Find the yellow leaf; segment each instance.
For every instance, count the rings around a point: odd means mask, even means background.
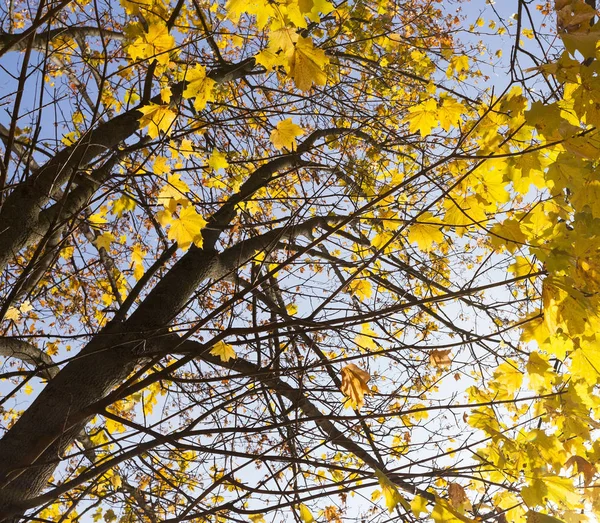
[[[459,74],[469,70],[469,60],[468,56],[464,55],[459,55],[457,56],[453,56],[451,59],[446,73],[448,78],[452,78],[454,72],[459,73]]]
[[[573,378],[583,379],[591,386],[595,386],[600,376],[600,348],[596,340],[581,340],[580,347],[576,349],[570,354],[571,362],[570,370]]]
[[[144,273],[143,260],[146,254],[140,246],[140,245],[136,244],[133,248],[132,253],[132,259],[134,267],[134,276],[138,281]]]
[[[218,151],[214,150],[211,155],[208,161],[209,167],[216,171],[220,169],[226,169],[229,165],[226,158],[226,154]]]
[[[282,66],[286,65],[287,59],[284,53],[277,53],[272,51],[271,49],[267,48],[259,52],[255,57],[256,62],[264,67],[268,70]]]
[[[122,483],[121,477],[119,475],[115,474],[111,476],[110,480],[111,484],[115,490],[119,489],[121,487]]]
[[[190,189],[186,182],[181,180],[179,174],[176,174],[167,176],[167,184],[163,186],[158,196],[158,202],[166,207],[169,205],[171,199],[178,201],[185,198],[185,193],[190,192]]]
[[[536,392],[541,393],[549,392],[551,390],[552,384],[556,375],[545,357],[536,352],[530,353],[528,362],[526,367],[528,375],[529,388]]]
[[[473,523],[475,521],[461,514],[445,500],[438,499],[431,514],[431,517],[435,523],[456,523],[460,522],[469,523]]]
[[[326,15],[334,10],[334,6],[327,0],[299,0],[298,5],[301,12],[307,15],[310,20],[316,23],[320,21],[319,13]]]
[[[355,408],[360,409],[364,404],[364,394],[370,392],[367,382],[370,380],[370,376],[368,372],[364,371],[354,364],[349,364],[341,370],[342,380],[340,391],[349,398],[351,405]]]
[[[132,44],[128,46],[127,51],[132,60],[154,58],[160,64],[167,66],[170,60],[169,51],[175,47],[175,39],[169,34],[167,26],[164,22],[152,22],[148,28],[148,32],[137,38]]]
[[[411,114],[406,118],[409,124],[409,129],[411,133],[419,132],[422,137],[424,137],[430,134],[432,129],[436,128],[438,124],[438,105],[436,99],[430,98],[424,102],[415,106],[409,107],[408,112]]]
[[[296,124],[290,119],[282,120],[277,124],[276,129],[271,132],[270,139],[275,148],[279,150],[285,148],[292,151],[295,150],[297,143],[295,138],[304,134],[304,132],[301,127]]]
[[[509,359],[505,362],[498,366],[493,375],[493,380],[490,385],[490,387],[501,395],[503,400],[507,397],[513,397],[515,392],[520,388],[523,380],[523,375],[519,368],[517,363],[513,359]]]
[[[210,351],[210,354],[219,357],[221,361],[226,362],[237,357],[236,353],[232,346],[222,341],[218,341],[213,347]]]
[[[466,111],[464,106],[453,98],[447,96],[442,98],[442,103],[437,112],[437,116],[440,122],[440,126],[446,131],[449,131],[451,127],[458,127],[461,121],[461,117]]]
[[[215,81],[212,79],[206,76],[206,68],[198,64],[192,69],[188,70],[185,78],[186,82],[186,88],[183,93],[184,98],[194,98],[194,107],[196,111],[200,111],[204,109],[209,101],[214,101],[214,91]]]
[[[509,252],[514,253],[516,249],[524,245],[526,241],[526,237],[521,228],[520,222],[513,219],[508,219],[502,223],[498,223],[493,226],[490,231],[491,242],[493,247],[499,250],[504,246]]]
[[[443,241],[443,236],[439,222],[431,213],[425,212],[420,215],[417,222],[409,228],[408,239],[411,243],[416,243],[422,251],[427,252],[432,251],[434,243],[439,243]],[[429,222],[439,223],[438,225]]]
[[[171,167],[167,163],[168,161],[166,157],[162,156],[158,156],[154,162],[153,169],[154,174],[160,175],[167,174],[171,171]]]
[[[113,202],[112,207],[112,213],[116,215],[119,219],[125,212],[134,210],[136,206],[135,201],[126,194],[123,194],[120,198]]]
[[[263,29],[270,18],[275,15],[275,11],[269,2],[262,0],[228,0],[225,6],[227,16],[233,23],[237,23],[241,14],[245,13],[256,16],[258,29]]]
[[[115,236],[111,233],[109,231],[98,236],[94,242],[98,249],[103,248],[107,250],[109,250],[111,242],[115,241]]]
[[[410,506],[406,500],[401,496],[396,487],[387,477],[382,471],[376,470],[376,476],[382,489],[382,493],[384,497],[387,509],[391,513],[395,509],[398,504],[402,504],[409,511]]]
[[[288,304],[286,307],[286,311],[288,315],[292,316],[298,313],[298,306],[295,304]]]
[[[103,217],[103,213],[97,213],[90,215],[87,219],[91,226],[95,228],[99,228],[100,225],[107,223],[107,219]]]
[[[263,515],[261,514],[257,514],[253,515],[250,515],[248,516],[249,520],[253,523],[266,523]]]
[[[514,274],[516,277],[520,276],[524,276],[530,274],[531,272],[535,272],[535,267],[533,264],[532,260],[527,257],[520,256],[516,256],[513,264],[508,267],[507,271]]]
[[[28,383],[24,386],[24,390],[25,394],[29,395],[32,394],[33,390],[32,386]]]
[[[365,301],[372,296],[372,287],[370,281],[364,278],[356,278],[349,283],[348,289],[350,293],[361,301]]]
[[[12,320],[15,321],[19,319],[21,315],[18,309],[14,307],[9,307],[4,317],[4,319],[8,320]]]
[[[313,516],[311,512],[306,505],[300,503],[299,507],[299,511],[300,519],[301,519],[303,523],[312,523],[315,521]]]
[[[143,115],[140,119],[140,128],[148,127],[148,135],[153,139],[158,137],[161,131],[168,135],[169,135],[172,129],[172,125],[178,115],[167,105],[160,105],[151,103],[138,109]]]
[[[305,91],[309,91],[313,83],[317,85],[325,85],[327,77],[323,69],[330,62],[322,49],[314,48],[312,39],[300,37],[294,47],[288,51],[288,73],[293,79],[298,89]]]
[[[528,506],[543,505],[548,501],[558,504],[562,504],[568,508],[578,508],[583,500],[576,490],[571,479],[553,475],[548,475],[540,478],[536,478],[526,487],[522,489],[521,494]]]
[[[203,238],[201,232],[207,223],[205,219],[195,211],[194,206],[190,205],[180,211],[179,218],[172,220],[168,234],[168,238],[177,242],[179,248],[186,250],[193,243],[200,249],[203,243]]]
[[[427,499],[419,495],[416,495],[410,503],[411,509],[414,514],[418,519],[422,513],[428,513],[427,506]]]
[[[161,100],[163,103],[167,104],[170,102],[172,94],[171,87],[167,86],[163,88],[162,88],[160,92]]]
[[[170,211],[165,209],[160,211],[156,213],[156,218],[160,225],[164,226],[165,227],[171,223],[173,219],[172,214]]]

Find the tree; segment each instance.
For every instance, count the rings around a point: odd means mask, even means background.
[[[4,74],[0,208],[2,435],[0,442],[0,521],[206,522],[211,521],[483,521],[543,523],[582,521],[600,509],[597,487],[600,358],[598,161],[600,157],[597,41],[600,35],[593,6],[583,0],[557,0],[554,6],[516,1],[517,15],[508,21],[492,7],[471,26],[449,4],[422,0],[397,2],[305,0],[204,2],[59,0],[34,6],[13,0],[3,14],[0,53]],[[514,43],[508,59],[497,48],[481,59],[485,31]],[[510,72],[499,93],[487,85],[488,59]]]

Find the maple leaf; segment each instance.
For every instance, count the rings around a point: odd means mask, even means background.
[[[141,128],[148,127],[148,135],[153,139],[158,137],[161,131],[168,135],[169,135],[172,129],[172,125],[177,116],[176,112],[171,109],[168,105],[160,105],[151,103],[138,109],[143,115],[140,119],[139,123]]]
[[[187,99],[194,98],[194,107],[196,111],[200,111],[204,109],[209,101],[214,101],[214,90],[215,82],[213,79],[206,76],[206,70],[204,66],[198,64],[193,68],[188,70],[185,77],[186,83],[186,88],[183,93],[183,97]]]
[[[506,248],[509,252],[514,253],[516,249],[526,244],[527,238],[522,229],[519,221],[511,218],[506,220],[502,223],[495,224],[490,230],[491,242],[495,249],[499,249],[502,247]]]
[[[432,512],[431,517],[435,523],[457,523],[461,522],[468,523],[473,523],[475,521],[461,514],[451,505],[445,500],[437,499],[436,503]]]
[[[526,367],[528,378],[529,388],[539,393],[544,393],[550,390],[553,382],[556,376],[546,358],[537,352],[530,353],[528,362]]]
[[[437,111],[437,116],[439,119],[440,125],[445,131],[449,131],[451,127],[457,127],[461,121],[461,117],[466,111],[465,106],[450,96],[444,96],[441,98],[442,104]]]
[[[480,201],[477,196],[471,195],[458,199],[449,199],[444,202],[444,207],[447,209],[444,218],[445,223],[449,226],[459,227],[484,222],[487,218]],[[466,233],[464,228],[458,230],[458,235]]]
[[[170,62],[169,51],[175,47],[175,40],[173,36],[169,34],[169,30],[164,22],[153,22],[148,26],[148,31],[134,41],[126,50],[133,60],[154,58],[160,64],[166,66]]]
[[[370,281],[364,278],[354,278],[350,283],[348,287],[349,292],[360,300],[364,301],[371,297],[373,293],[372,287]]]
[[[520,388],[523,380],[523,374],[519,369],[518,365],[513,359],[509,359],[497,367],[493,375],[494,379],[489,387],[496,391],[504,397],[513,397],[515,392]]]
[[[335,9],[334,5],[327,0],[298,0],[298,5],[301,12],[307,15],[310,20],[316,23],[320,21],[319,13],[326,15],[330,13]]]
[[[120,198],[113,202],[112,207],[112,213],[119,218],[126,212],[134,210],[136,206],[135,200],[134,200],[126,194],[123,194]]]
[[[206,226],[207,222],[202,216],[197,213],[193,205],[189,206],[181,210],[178,218],[172,221],[170,227],[168,234],[168,238],[176,241],[179,248],[185,250],[190,247],[191,243],[195,243],[196,247],[201,248],[203,243],[203,238],[201,233],[202,229]]]
[[[450,59],[450,62],[446,73],[448,78],[451,78],[453,72],[459,73],[459,74],[469,70],[469,60],[468,56],[464,55],[460,55],[454,56]]]
[[[548,475],[536,478],[526,487],[522,489],[521,494],[524,500],[529,506],[542,505],[547,500],[557,504],[561,504],[569,508],[579,508],[582,500],[575,488],[571,479],[562,477],[555,475]]]
[[[456,508],[461,508],[468,504],[470,504],[464,488],[458,483],[450,482],[448,485],[448,497],[451,505]]]
[[[263,29],[266,25],[269,19],[275,15],[275,11],[269,2],[262,0],[228,0],[225,6],[227,16],[232,22],[237,23],[241,14],[245,13],[256,16],[258,29]]]
[[[94,242],[98,249],[103,248],[108,251],[110,247],[110,244],[115,240],[115,236],[111,233],[109,231],[98,236]]]
[[[432,366],[442,369],[446,369],[452,366],[452,360],[450,357],[451,349],[445,350],[439,350],[435,349],[430,351],[429,356],[429,361]]]
[[[270,139],[275,148],[279,150],[285,148],[292,151],[296,150],[297,143],[295,138],[304,134],[303,129],[292,121],[289,117],[288,119],[281,121],[277,124],[276,129],[271,132]]]
[[[226,343],[222,341],[218,341],[213,347],[210,351],[210,354],[218,357],[224,362],[237,358],[237,354],[231,345]]]
[[[253,523],[266,523],[266,522],[263,515],[261,514],[253,514],[255,515],[250,515],[248,516],[249,520]]]
[[[158,202],[167,207],[171,200],[179,201],[185,198],[185,193],[189,193],[190,189],[186,182],[180,179],[181,174],[176,174],[167,176],[167,184],[162,187],[157,198]]]
[[[138,280],[140,279],[144,272],[143,262],[146,252],[142,249],[140,245],[137,244],[133,246],[131,257],[132,255],[132,260],[134,267],[134,277]]]
[[[153,168],[153,172],[158,175],[162,175],[167,174],[171,171],[171,168],[166,157],[162,156],[158,156],[154,162]]]
[[[349,398],[350,405],[359,410],[364,404],[364,395],[370,392],[367,382],[370,380],[370,374],[354,364],[349,364],[341,369],[342,381],[340,388],[341,392]]]
[[[212,168],[213,170],[217,171],[220,169],[224,169],[230,166],[226,158],[226,154],[218,151],[214,150],[211,155],[208,161],[208,166]]]
[[[409,129],[412,134],[418,132],[423,137],[428,136],[434,128],[438,127],[438,104],[436,100],[431,98],[424,102],[415,106],[409,107],[408,111],[409,115],[406,119],[409,124]]]
[[[299,508],[299,512],[300,518],[303,523],[313,523],[315,520],[311,512],[306,505],[300,503]]]
[[[590,463],[584,458],[578,455],[574,455],[569,458],[565,464],[565,468],[576,467],[579,474],[583,474],[584,478],[584,485],[588,486],[597,472],[596,467]]]
[[[329,61],[323,50],[314,47],[312,39],[308,38],[299,37],[294,47],[289,50],[287,55],[288,59],[288,75],[292,77],[297,88],[303,91],[309,91],[313,84],[320,85],[325,85],[327,77],[323,69],[328,65]]]
[[[377,470],[375,473],[381,487],[387,508],[390,513],[395,509],[398,504],[402,504],[408,511],[409,507],[408,503],[399,492],[397,488],[382,471]]]
[[[417,494],[410,502],[410,506],[413,513],[418,519],[422,513],[428,513],[427,506],[427,499]]]
[[[416,243],[422,251],[427,252],[431,251],[435,243],[439,243],[443,241],[443,235],[441,231],[441,226],[429,222],[439,223],[439,219],[434,218],[430,212],[426,212],[419,215],[418,222],[409,227],[408,233],[408,240],[412,243]]]
[[[581,340],[579,348],[577,348],[570,354],[571,362],[570,370],[574,378],[584,379],[590,386],[595,386],[600,377],[600,350],[596,339],[590,340]]]
[[[278,52],[274,52],[271,48],[267,48],[262,50],[254,57],[257,63],[266,68],[264,69],[270,70],[281,66],[285,66],[287,62],[287,59],[284,53]]]

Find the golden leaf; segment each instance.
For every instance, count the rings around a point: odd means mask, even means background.
[[[437,367],[441,369],[445,369],[451,367],[452,361],[450,357],[451,349],[446,350],[432,350],[429,355],[429,361],[432,366]]]
[[[360,409],[364,404],[364,394],[368,394],[370,390],[367,383],[370,379],[370,374],[354,364],[349,364],[341,370],[342,380],[340,389],[349,399],[350,404],[355,408]]]
[[[177,241],[178,247],[184,250],[188,248],[193,242],[198,248],[202,248],[203,238],[201,232],[207,223],[205,219],[195,211],[194,206],[190,205],[180,211],[179,218],[172,221],[168,234],[169,239]]]
[[[221,361],[226,362],[237,357],[236,353],[232,346],[222,341],[218,341],[213,347],[210,351],[210,354],[219,357]]]
[[[178,115],[167,105],[160,105],[151,103],[137,110],[144,115],[140,119],[140,128],[148,127],[148,135],[153,139],[158,137],[161,131],[168,135],[169,135],[172,129],[172,125]]]
[[[288,119],[281,121],[277,124],[276,129],[271,132],[270,139],[275,148],[279,150],[285,148],[292,151],[295,150],[297,143],[295,138],[304,134],[304,132],[301,127],[296,124],[290,119]]]
[[[183,93],[184,98],[194,98],[194,107],[196,111],[200,111],[204,109],[209,101],[214,101],[214,91],[215,81],[206,76],[206,68],[198,64],[192,69],[188,70],[185,77],[186,83],[186,88]]]
[[[293,48],[288,51],[288,73],[293,79],[298,89],[305,91],[309,91],[313,83],[317,85],[325,85],[327,77],[323,69],[330,62],[322,49],[314,48],[312,39],[300,37]]]

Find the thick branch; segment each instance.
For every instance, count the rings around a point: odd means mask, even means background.
[[[60,36],[64,38],[87,37],[100,37],[109,38],[118,41],[123,41],[124,35],[122,32],[107,30],[100,27],[83,27],[66,27],[53,29],[40,33],[35,34],[31,47],[34,49],[45,51],[49,42]],[[3,54],[8,51],[23,51],[29,46],[28,35],[24,33],[15,34],[0,34],[0,53]]]
[[[34,366],[41,377],[45,379],[50,380],[58,374],[59,370],[55,363],[52,361],[51,357],[35,346],[27,342],[14,338],[0,337],[0,355],[9,358],[15,358],[27,364]]]

